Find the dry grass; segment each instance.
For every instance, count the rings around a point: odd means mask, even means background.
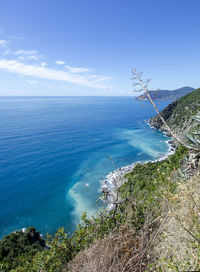
[[[158,218],[154,221],[150,220],[151,216],[147,216],[146,221],[143,228],[140,232],[136,234],[131,227],[125,226],[121,226],[117,233],[113,233],[98,241],[88,248],[78,253],[72,261],[71,261],[63,272],[132,272],[136,272],[149,271],[148,266],[155,261],[156,257],[153,250],[154,244],[157,237],[160,233],[162,229],[163,225],[168,217],[167,212],[163,216]],[[152,225],[156,225],[159,221],[159,227],[152,229]]]
[[[168,214],[169,216],[164,226],[162,233],[157,240],[157,244],[155,248],[155,253],[158,257],[160,259],[156,267],[156,271],[200,271],[200,258],[199,260],[200,241],[198,235],[200,232],[200,172],[196,176],[190,179],[184,183],[180,183],[177,194],[170,196],[168,200],[169,212]]]
[[[98,241],[93,245],[89,248],[77,254],[77,255],[68,266],[68,270],[63,271],[78,272],[126,272],[143,271],[146,266],[147,262],[147,256],[146,251],[143,251],[143,246],[141,243],[142,239],[134,234],[130,228],[124,227],[120,232],[108,236]]]

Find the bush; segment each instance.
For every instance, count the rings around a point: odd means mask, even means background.
[[[39,251],[43,250],[45,246],[45,241],[41,237],[39,233],[33,227],[29,227],[25,232],[19,231],[17,231],[6,236],[0,241],[0,253],[1,271],[8,271],[20,265],[21,261],[23,262],[25,258],[29,260]]]

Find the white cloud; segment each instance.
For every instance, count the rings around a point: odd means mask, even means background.
[[[15,52],[15,55],[35,55],[39,53],[35,50],[19,50]]]
[[[96,75],[92,75],[91,74],[90,79],[92,79],[96,82],[101,82],[111,80],[111,77],[105,76]]]
[[[8,42],[8,40],[0,40],[0,46],[5,48]]]
[[[57,60],[55,63],[59,65],[62,65],[66,63],[62,60]]]
[[[72,73],[84,73],[92,71],[91,70],[91,69],[80,67],[72,67],[68,65],[66,67],[68,70],[69,71]]]
[[[35,80],[27,80],[28,83],[32,85],[37,83],[37,81]]]
[[[35,61],[39,60],[39,57],[37,56],[31,55],[29,56],[19,56],[19,60],[24,61],[35,60]]]
[[[21,49],[23,50],[19,50],[14,53],[14,54],[19,56],[19,60],[23,61],[27,61],[32,60],[37,61],[43,57],[43,55],[39,54],[37,50],[25,50]]]
[[[51,68],[47,67],[47,62],[45,62],[44,55],[40,54],[37,50],[27,50],[21,49],[17,51],[12,51],[7,47],[7,43],[10,40],[0,40],[0,47],[4,47],[4,52],[1,52],[2,56],[4,56],[0,61],[0,70],[7,71],[7,72],[16,74],[21,77],[27,77],[25,76],[36,78],[31,81],[28,77],[27,81],[30,84],[36,84],[36,79],[41,79],[54,80],[66,82],[88,87],[101,89],[102,90],[108,89],[108,87],[103,85],[103,82],[109,80],[110,78],[105,76],[97,75],[91,75],[92,69],[87,68],[83,67],[74,67],[65,64],[67,63],[59,58],[55,63],[60,65],[60,69]],[[5,59],[7,55],[9,55],[9,59]],[[13,59],[10,57],[13,56]]]
[[[48,64],[46,62],[42,62],[41,65],[43,67],[44,67]]]
[[[83,75],[76,74],[61,70],[57,70],[44,67],[43,67],[39,65],[33,65],[21,62],[16,60],[12,60],[0,59],[0,69],[4,71],[5,71],[19,75],[27,76],[39,79],[57,80],[76,84],[78,85],[101,89],[106,89],[108,88],[100,83],[100,82],[104,81],[106,77],[97,76],[93,78]]]

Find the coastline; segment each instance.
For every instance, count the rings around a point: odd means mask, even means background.
[[[117,192],[119,187],[124,184],[127,180],[124,176],[134,170],[135,165],[139,163],[141,164],[145,164],[149,162],[155,162],[162,161],[169,157],[171,155],[175,153],[177,147],[174,140],[170,137],[170,139],[166,141],[168,145],[169,149],[167,153],[159,158],[152,160],[141,162],[143,161],[138,161],[126,166],[122,167],[119,168],[109,173],[101,183],[100,191],[103,194],[102,201],[107,204],[107,210],[110,211],[115,207],[117,201],[119,201]],[[166,131],[164,131],[157,129],[151,125],[149,120],[146,120],[147,124],[153,129],[155,129],[161,131],[165,136],[169,137],[169,136]]]

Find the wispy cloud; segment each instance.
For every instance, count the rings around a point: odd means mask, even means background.
[[[85,75],[81,75],[72,73],[66,71],[47,68],[40,65],[36,65],[24,63],[19,61],[20,60],[13,60],[1,59],[0,62],[0,68],[1,70],[20,75],[27,76],[38,79],[43,79],[54,80],[63,81],[76,84],[78,85],[101,89],[106,89],[107,87],[101,84],[103,81],[108,80],[108,77],[106,77],[96,76],[92,78],[92,76],[89,77]]]
[[[6,47],[8,42],[10,41],[7,40],[0,40],[0,46],[4,48]]]
[[[42,62],[40,65],[43,67],[44,67],[48,64],[46,62]]]
[[[91,75],[88,77],[96,82],[101,82],[111,80],[111,77],[105,76],[95,75]]]
[[[32,55],[35,54],[33,55],[38,54],[38,51],[37,50],[19,50],[15,52],[15,55]]]
[[[62,60],[58,60],[54,62],[59,65],[64,65],[66,63]]]
[[[93,74],[93,70],[85,67],[75,67],[68,65],[65,61],[61,59],[57,59],[51,67],[52,62],[48,58],[48,68],[45,56],[36,50],[25,50],[21,48],[20,50],[12,50],[11,44],[10,44],[12,40],[10,35],[10,40],[4,38],[0,40],[1,53],[2,59],[0,56],[0,69],[9,73],[17,74],[18,76],[29,77],[25,80],[30,84],[36,84],[38,79],[45,79],[49,81],[53,81],[53,80],[66,82],[88,87],[95,88],[108,91],[109,87],[103,83],[111,79],[109,77]],[[55,67],[55,63],[60,66]],[[14,39],[19,37],[11,37]],[[50,84],[50,82],[47,83]]]
[[[27,80],[28,83],[32,85],[36,84],[38,82],[35,80]]]
[[[39,54],[37,50],[25,50],[21,49],[21,50],[16,51],[14,54],[18,56],[20,57],[18,58],[22,61],[36,60],[35,61],[42,59],[41,58],[44,56],[40,54]]]
[[[67,70],[71,72],[72,73],[84,73],[92,71],[90,70],[92,69],[81,67],[71,67],[73,66],[66,65]]]

